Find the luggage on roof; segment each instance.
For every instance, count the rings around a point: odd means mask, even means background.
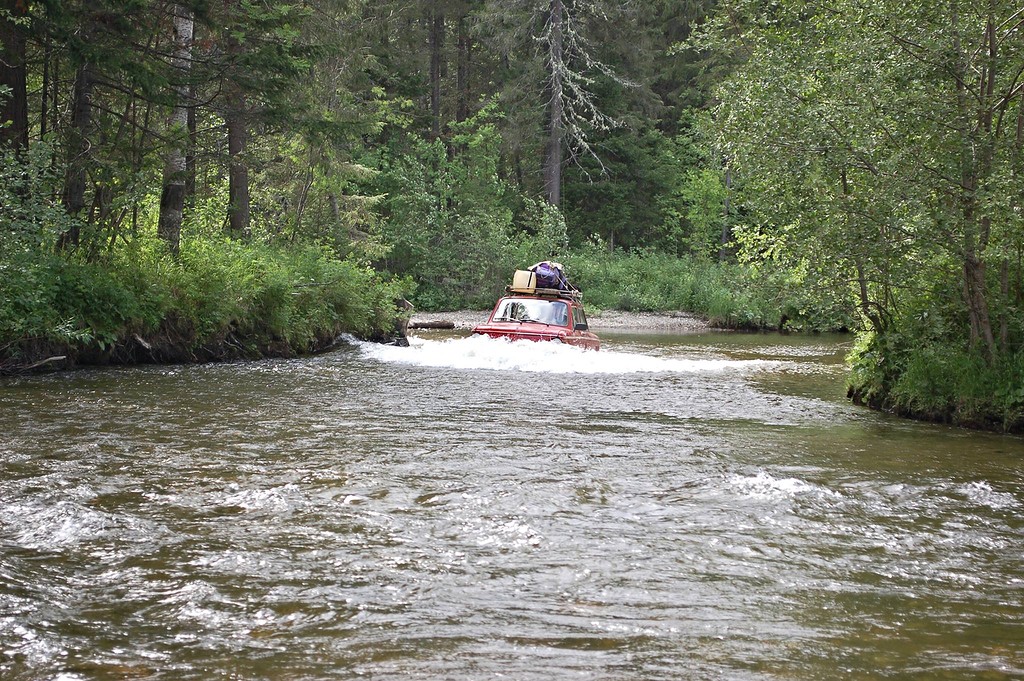
[[[570,287],[564,272],[563,266],[559,263],[548,261],[542,261],[530,267],[529,270],[537,275],[537,285],[542,288],[547,288],[561,290],[566,290]]]
[[[571,298],[577,300],[582,300],[582,293],[568,281],[565,275],[563,266],[559,263],[547,261],[542,261],[525,270],[515,270],[511,286],[507,287],[508,292],[523,295],[534,295],[548,297]]]

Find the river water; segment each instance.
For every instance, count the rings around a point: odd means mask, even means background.
[[[306,359],[218,365],[98,369],[0,382],[0,679],[516,679],[1024,679],[1024,440],[900,420],[853,406],[844,399],[842,360],[849,338],[716,334],[684,336],[605,334],[602,352],[424,332],[409,349],[351,343],[336,352]]]

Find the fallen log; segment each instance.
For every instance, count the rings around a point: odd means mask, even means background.
[[[66,360],[65,354],[60,356],[54,356],[40,360],[34,363],[21,368],[22,371],[30,371],[50,363]]]
[[[435,320],[433,321],[428,321],[410,322],[407,328],[414,329],[455,329],[455,322],[448,320]]]

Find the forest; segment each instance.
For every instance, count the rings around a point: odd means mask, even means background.
[[[545,258],[559,259],[595,309],[688,310],[732,329],[856,333],[847,379],[851,400],[913,417],[1004,431],[1024,431],[1024,10],[1010,0],[950,0],[913,6],[891,0],[242,0],[0,0],[0,374],[87,363],[170,362],[302,354],[330,347],[341,332],[383,341],[393,337],[407,298],[418,310],[482,309],[492,304],[513,270]]]

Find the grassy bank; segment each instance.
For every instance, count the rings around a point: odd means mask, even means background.
[[[394,335],[398,312],[394,301],[403,294],[402,285],[386,281],[368,267],[340,259],[314,246],[277,247],[218,238],[197,238],[183,243],[180,259],[171,258],[158,241],[140,239],[108,256],[87,260],[75,255],[56,255],[37,250],[4,253],[0,283],[0,373],[21,371],[57,356],[48,366],[148,362],[181,362],[298,355],[330,347],[340,333],[351,333],[362,338],[383,339]]]
[[[964,344],[930,342],[893,332],[884,337],[871,334],[863,335],[849,358],[848,396],[857,403],[916,419],[950,424],[967,428],[1024,433],[1024,351],[987,361],[980,353],[965,349]]]
[[[811,293],[782,276],[760,274],[741,264],[723,263],[696,258],[682,258],[659,253],[609,253],[603,249],[591,247],[566,256],[565,263],[574,281],[585,293],[588,306],[600,309],[649,312],[683,310],[702,316],[715,326],[726,328],[824,331],[850,328],[855,322],[854,311],[845,301]]]

